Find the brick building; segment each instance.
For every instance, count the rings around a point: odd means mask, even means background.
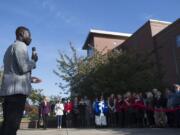
[[[115,32],[106,31],[91,29],[89,32],[89,33],[83,46],[83,49],[86,50],[87,50],[87,55],[88,57],[93,55],[94,49],[96,49],[98,51],[102,52],[103,54],[109,51],[110,51],[115,48],[119,45],[123,43],[125,40],[131,36],[131,34]]]
[[[176,83],[180,83],[180,19],[177,19],[176,21],[172,23],[163,21],[154,20],[150,20],[148,21],[141,27],[135,32],[132,35],[123,33],[111,32],[96,30],[92,30],[90,31],[83,47],[83,49],[87,50],[89,56],[93,55],[93,48],[94,48],[98,51],[102,51],[102,53],[105,53],[113,49],[120,49],[127,50],[128,53],[128,49],[135,48],[136,52],[139,53],[143,52],[152,53],[151,57],[154,61],[156,65],[159,72],[159,74],[162,70],[165,71],[165,75],[163,79],[163,81],[167,83],[168,84]]]
[[[180,83],[180,18],[158,33],[153,37],[155,49],[157,50],[156,53],[156,58],[158,62],[159,60],[160,66],[160,70],[161,68],[165,69],[165,72],[164,81],[170,84],[175,83]]]

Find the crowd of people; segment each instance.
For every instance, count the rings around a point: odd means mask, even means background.
[[[130,128],[133,127],[180,127],[180,85],[175,84],[173,90],[167,89],[163,91],[156,89],[142,93],[142,92],[137,93],[135,92],[127,92],[123,95],[119,94],[116,95],[112,93],[109,97],[105,97],[102,95],[92,100],[91,100],[86,96],[82,97],[76,97],[72,100],[69,99],[65,100],[61,100],[59,99],[52,110],[49,104],[46,99],[45,99],[41,105],[40,110],[43,117],[44,123],[44,128],[48,127],[47,126],[47,121],[48,113],[50,113],[50,110],[54,112],[57,118],[57,128],[61,128],[62,126],[67,127],[78,127],[82,128],[95,127],[117,127],[121,128],[126,127]]]

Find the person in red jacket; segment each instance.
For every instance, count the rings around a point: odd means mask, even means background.
[[[128,109],[129,113],[130,122],[129,120],[130,124],[130,127],[136,127],[136,119],[135,114],[136,116],[136,111],[134,107],[136,96],[137,95],[134,91],[129,98],[129,104],[130,102],[129,111]]]
[[[117,127],[124,127],[124,102],[122,97],[119,93],[117,96],[117,98],[115,103],[115,107],[117,120],[116,123],[117,121]]]
[[[69,98],[67,101],[67,103],[65,103],[64,110],[65,110],[66,118],[66,127],[71,127],[72,125],[72,115],[73,105],[71,101],[70,100]]]
[[[136,97],[134,105],[134,107],[136,111],[136,126],[139,127],[143,127],[144,125],[144,120],[143,122],[144,118],[144,114],[145,108],[143,100],[141,96],[139,95],[141,94],[137,94]]]

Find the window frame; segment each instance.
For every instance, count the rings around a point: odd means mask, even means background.
[[[180,34],[176,36],[176,47],[180,48]]]

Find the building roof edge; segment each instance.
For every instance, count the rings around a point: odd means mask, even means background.
[[[164,21],[162,21],[154,19],[149,19],[150,22],[160,23],[165,24],[172,24],[172,22]]]
[[[107,31],[94,29],[90,29],[90,33],[104,34],[107,35],[122,36],[125,37],[129,37],[133,34],[125,33],[117,32]]]

